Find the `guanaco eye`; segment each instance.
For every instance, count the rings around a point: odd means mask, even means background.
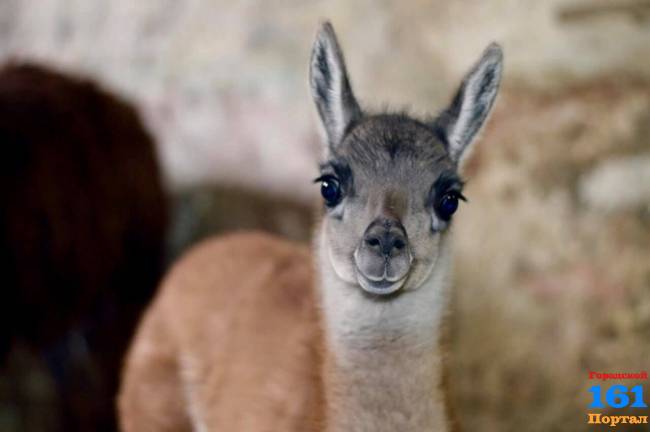
[[[435,209],[438,215],[442,220],[446,221],[450,220],[452,215],[456,212],[459,202],[458,204],[459,199],[466,199],[458,192],[447,192],[439,199],[435,207]]]
[[[323,176],[315,180],[321,182],[321,194],[325,200],[325,204],[329,207],[333,207],[337,205],[341,200],[342,196],[341,188],[339,182],[335,177],[331,176]]]

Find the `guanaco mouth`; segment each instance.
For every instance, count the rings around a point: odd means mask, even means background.
[[[404,284],[407,278],[408,273],[402,278],[396,281],[390,281],[386,279],[375,281],[368,279],[357,267],[357,279],[359,284],[364,291],[374,294],[381,295],[386,295],[391,294],[399,290]]]

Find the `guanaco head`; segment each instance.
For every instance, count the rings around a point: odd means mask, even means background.
[[[325,133],[326,151],[319,178],[326,211],[321,227],[326,255],[338,277],[370,293],[382,295],[419,288],[434,270],[444,244],[444,239],[460,201],[464,199],[459,168],[471,144],[487,118],[497,94],[502,70],[502,51],[498,45],[491,44],[465,78],[450,106],[431,121],[417,120],[403,114],[368,114],[363,112],[354,96],[347,74],[343,56],[332,26],[324,22],[317,36],[311,56],[310,75],[311,90]]]

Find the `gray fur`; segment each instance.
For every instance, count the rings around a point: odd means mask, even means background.
[[[357,273],[364,272],[363,276],[372,280],[379,277],[383,268],[389,281],[396,278],[390,274],[408,275],[408,281],[402,280],[405,288],[416,288],[428,272],[436,256],[434,245],[438,243],[436,237],[443,235],[448,223],[436,215],[432,204],[447,190],[437,191],[433,185],[442,177],[449,178],[448,189],[461,190],[462,182],[456,171],[456,165],[450,158],[444,145],[427,125],[402,115],[383,114],[365,117],[349,131],[322,169],[322,174],[336,174],[337,169],[349,173],[345,179],[340,179],[345,196],[339,205],[327,211],[329,239],[335,252],[333,259],[339,259],[345,263],[362,283],[364,279]],[[378,221],[399,224],[404,231],[406,247],[404,253],[386,258],[369,252],[364,240],[371,225]]]
[[[350,85],[343,56],[333,29],[330,23],[324,23],[319,32],[313,47],[310,65],[310,83],[313,97],[325,130],[330,147],[335,147],[342,139],[347,129],[362,116],[361,110],[355,98]]]
[[[391,292],[384,289],[392,281],[399,279],[390,289],[408,288],[421,283],[420,274],[428,274],[435,237],[443,235],[450,222],[449,218],[440,214],[438,206],[443,195],[453,192],[460,195],[463,183],[458,172],[461,159],[486,120],[497,94],[502,68],[502,53],[497,44],[491,44],[465,78],[451,104],[434,121],[420,121],[405,114],[364,114],[355,99],[346,71],[344,59],[332,26],[325,22],[317,36],[311,56],[310,79],[313,97],[327,135],[327,160],[321,165],[321,175],[332,176],[341,184],[344,200],[326,212],[333,222],[329,226],[334,260],[340,261],[339,267],[348,269],[348,278],[357,280],[362,287],[372,292]],[[381,253],[382,247],[407,243],[399,252]],[[382,279],[382,273],[384,277],[375,290],[370,282]],[[368,230],[372,224],[391,228]]]
[[[433,121],[432,125],[445,144],[452,160],[458,163],[484,124],[490,112],[498,92],[502,71],[503,54],[501,48],[493,42],[486,49],[477,63],[465,77],[450,106],[446,109]]]
[[[442,197],[460,197],[463,185],[459,172],[463,156],[485,121],[494,102],[501,73],[501,51],[493,44],[466,77],[450,107],[433,121],[421,121],[404,114],[367,114],[362,112],[353,95],[345,69],[343,58],[331,25],[324,23],[315,42],[311,65],[311,83],[313,96],[326,132],[326,158],[320,167],[323,186],[340,185],[341,194],[335,194],[336,201],[328,200],[316,242],[321,300],[329,351],[328,366],[334,373],[326,383],[326,401],[330,424],[328,430],[337,432],[357,430],[419,432],[448,432],[449,424],[440,387],[442,356],[439,346],[440,329],[447,306],[451,254],[449,226],[454,218],[443,212]]]

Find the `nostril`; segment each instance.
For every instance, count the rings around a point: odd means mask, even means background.
[[[409,244],[408,237],[404,228],[400,222],[396,220],[391,220],[377,219],[370,224],[364,233],[360,246],[363,246],[363,251],[369,253],[368,257],[378,256],[382,256],[387,259],[402,257],[409,248]]]

